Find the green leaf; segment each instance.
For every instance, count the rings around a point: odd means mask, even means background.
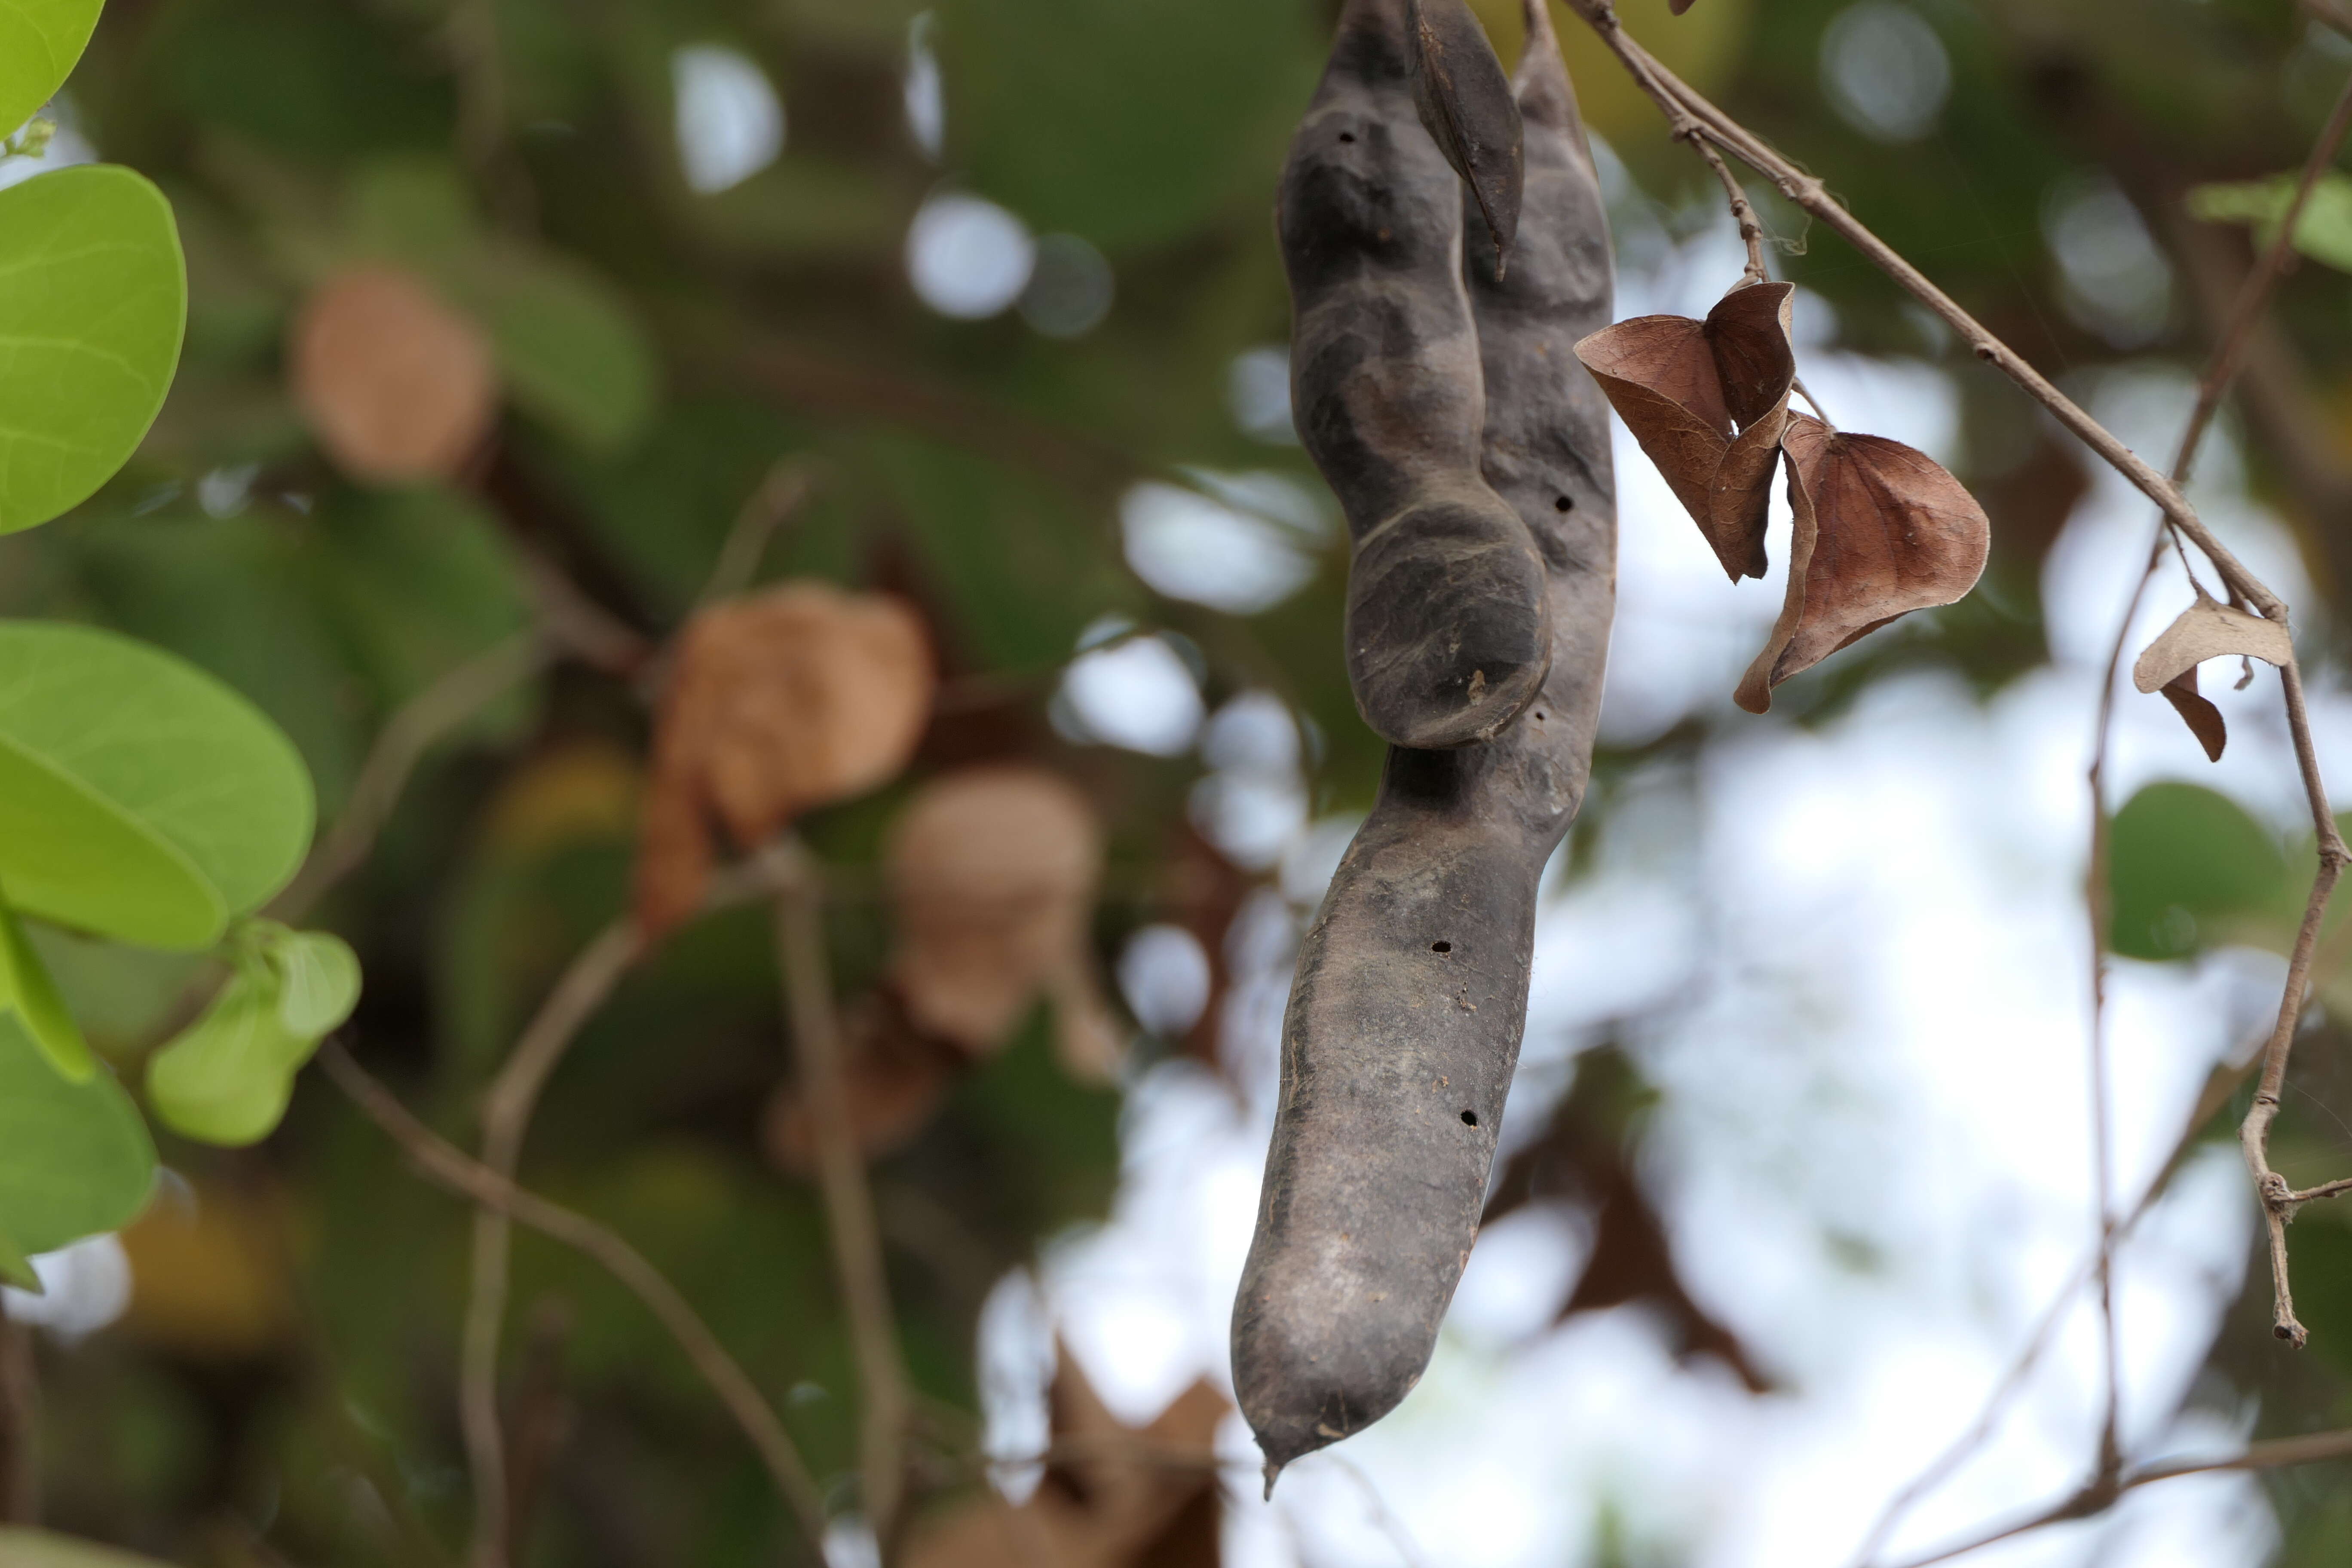
[[[60,170],[0,192],[0,342],[8,344],[7,375],[0,378],[0,534],[43,523],[88,498],[125,463],[156,417],[177,363],[186,316],[185,268],[171,208],[152,183],[124,168],[93,165]]]
[[[235,1148],[256,1142],[276,1128],[289,1102],[294,1076],[317,1046],[317,1037],[299,1037],[286,1028],[283,1018],[285,984],[267,963],[241,967],[197,1021],[149,1058],[145,1082],[148,1102],[163,1123],[193,1139]]]
[[[40,959],[28,942],[15,911],[0,900],[0,1013],[15,1017],[58,1071],[72,1082],[86,1082],[97,1070],[96,1061],[78,1026]]]
[[[239,952],[237,970],[201,1018],[149,1059],[146,1084],[150,1101],[162,1121],[191,1138],[225,1146],[246,1146],[268,1135],[284,1117],[295,1075],[314,1052],[320,1039],[348,1018],[361,994],[360,963],[347,943],[329,933],[296,931],[274,921],[253,921],[241,927],[235,941]]]
[[[155,1561],[51,1532],[27,1529],[0,1528],[0,1563],[9,1568],[166,1568]]]
[[[509,248],[493,255],[459,292],[488,327],[509,391],[519,406],[572,441],[593,451],[625,447],[644,429],[656,402],[659,376],[654,348],[620,291],[584,267],[548,254]]]
[[[281,1026],[290,1035],[316,1041],[341,1026],[354,1009],[362,991],[362,970],[355,952],[343,940],[330,933],[297,931],[272,921],[255,921],[260,935],[260,952],[280,982],[278,1017]]]
[[[2259,181],[2196,186],[2187,194],[2189,215],[2202,221],[2255,225],[2257,244],[2270,245],[2300,183],[2300,174],[2284,174]],[[2352,176],[2331,170],[2316,183],[2295,229],[2294,247],[2303,254],[2341,270],[2352,272]]]
[[[2113,915],[2110,942],[2115,952],[2145,960],[2181,957],[2213,941],[2236,920],[2260,913],[2278,902],[2288,879],[2285,859],[2275,838],[2228,797],[2200,786],[2165,782],[2142,788],[2118,813],[2112,826],[2109,858]]]
[[[0,1232],[0,1282],[37,1296],[45,1294],[45,1287],[23,1250],[15,1244],[5,1232]]]
[[[55,623],[0,622],[0,882],[17,909],[60,924],[148,946],[186,951],[211,945],[232,915],[257,907],[289,879],[310,844],[314,808],[310,781],[290,742],[243,698],[182,661],[107,631]]]
[[[21,1255],[50,1252],[88,1236],[118,1229],[138,1215],[152,1187],[157,1161],[148,1132],[131,1100],[109,1071],[98,1070],[81,1083],[61,1078],[15,1014],[0,1014],[0,1230]]]
[[[530,614],[517,563],[495,519],[475,502],[453,491],[424,488],[392,491],[344,490],[334,495],[320,513],[319,563],[338,629],[347,638],[355,664],[372,677],[385,705],[406,700],[448,670],[529,626]],[[485,716],[486,727],[512,720],[514,709]]]
[[[0,8],[0,136],[14,131],[43,106],[65,82],[87,45],[100,11],[100,0],[14,0]]]

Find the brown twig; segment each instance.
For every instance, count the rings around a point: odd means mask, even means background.
[[[444,674],[396,710],[379,734],[363,763],[342,811],[291,882],[268,907],[271,917],[297,922],[320,898],[364,862],[424,755],[488,704],[544,668],[551,657],[548,643],[535,632],[519,633]]]
[[[821,1553],[825,1522],[822,1494],[780,1420],[748,1375],[676,1289],[634,1247],[610,1227],[528,1192],[472,1159],[426,1129],[393,1094],[358,1066],[340,1042],[329,1042],[318,1058],[324,1070],[359,1108],[399,1145],[428,1180],[579,1250],[599,1263],[653,1312],[739,1425],[786,1500],[812,1546]]]
[[[39,1522],[38,1405],[39,1387],[31,1330],[9,1318],[4,1302],[0,1302],[0,1524],[34,1525]]]
[[[2352,85],[2315,145],[2284,222],[2225,328],[2170,478],[2162,477],[1827,194],[1822,183],[1783,157],[1666,69],[1624,33],[1610,0],[1569,0],[1664,111],[1676,137],[1704,134],[1771,180],[1784,195],[1828,225],[1952,328],[1979,360],[1999,369],[2158,506],[2168,530],[2194,542],[2220,574],[2231,596],[2285,627],[2289,608],[2213,536],[2181,492],[2199,445],[2288,256],[2302,208],[2352,122]],[[2264,1055],[2263,1082],[2242,1131],[2242,1148],[2263,1200],[2270,1237],[2279,1336],[2299,1346],[2306,1336],[2292,1312],[2284,1226],[2294,1213],[2294,1194],[2268,1164],[2267,1144],[2307,985],[2314,947],[2336,882],[2351,855],[2336,829],[2318,767],[2298,665],[2291,656],[2281,675],[2288,722],[2318,842],[2319,866],[2294,951],[2280,1014]],[[2117,1384],[2111,1279],[2114,1227],[2108,1165],[2104,1021],[2105,860],[2103,837],[2095,832],[2092,875],[2095,1010],[2092,1062],[2100,1241],[2096,1268],[2106,1329],[2107,1398],[2097,1479],[2062,1509],[2095,1511],[2112,1501],[2121,1461],[2116,1435]],[[2100,739],[2091,774],[2095,822],[2103,825],[2105,744],[2126,616],[2101,696]],[[2131,603],[2134,616],[2160,554],[2162,537]],[[2036,1527],[2031,1522],[1990,1539]]]
[[[2138,1468],[2109,1482],[2095,1482],[2049,1508],[1966,1542],[1909,1562],[1903,1568],[1929,1568],[2055,1523],[2090,1517],[2112,1506],[2123,1495],[2141,1487],[2191,1475],[2218,1472],[2267,1470],[2352,1457],[2352,1429],[2255,1443],[2243,1453],[2219,1459],[2173,1461]]]
[[[500,1209],[484,1205],[473,1216],[470,1292],[460,1341],[459,1413],[476,1501],[471,1556],[478,1568],[503,1568],[510,1533],[505,1437],[499,1400],[499,1356],[508,1296],[511,1219]],[[644,951],[644,938],[633,921],[624,918],[612,923],[572,961],[523,1032],[485,1099],[482,1164],[503,1180],[514,1178],[530,1115],[547,1079],[575,1037]]]
[[[856,1143],[822,921],[823,879],[820,869],[797,841],[787,838],[765,852],[778,884],[775,907],[777,949],[794,1050],[815,1136],[819,1181],[862,1389],[860,1462],[865,1521],[888,1557],[903,1489],[906,1436],[911,1406],[898,1349],[880,1237],[862,1152]]]
[[[583,1027],[648,948],[642,931],[625,915],[613,921],[578,954],[556,982],[484,1095],[482,1165],[503,1179],[514,1179],[530,1122],[545,1084]],[[511,1219],[504,1212],[485,1206],[474,1217],[468,1303],[461,1337],[459,1408],[476,1498],[473,1556],[481,1568],[499,1568],[510,1531],[504,1435],[499,1403],[499,1359],[509,1288]],[[758,858],[715,876],[701,909],[706,913],[772,894],[775,889],[772,865]]]
[[[740,510],[715,560],[712,572],[695,602],[698,608],[740,593],[751,584],[764,553],[777,534],[807,500],[815,488],[816,477],[807,461],[788,458],[774,463]]]

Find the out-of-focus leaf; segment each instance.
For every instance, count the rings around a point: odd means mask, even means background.
[[[157,1561],[50,1532],[29,1529],[0,1528],[0,1563],[10,1568],[165,1568]]]
[[[14,1014],[0,1014],[0,1231],[26,1256],[53,1251],[83,1237],[119,1228],[135,1216],[147,1200],[157,1167],[154,1151],[140,1115],[111,1073],[101,1068],[79,1084],[61,1077]]]
[[[2111,945],[2117,953],[2147,960],[2181,957],[2226,932],[2231,921],[2262,911],[2278,901],[2288,881],[2285,859],[2273,837],[2228,797],[2200,786],[2163,782],[2144,787],[2117,813],[2110,834]]]
[[[689,915],[701,899],[713,859],[712,822],[723,822],[739,846],[751,848],[801,812],[872,790],[897,774],[910,758],[929,713],[937,673],[920,619],[903,602],[877,595],[850,595],[824,584],[795,582],[698,614],[682,635],[658,719],[653,779],[646,795],[635,880],[637,918],[649,932],[664,932]]]
[[[508,248],[496,253],[475,276],[469,295],[489,329],[500,368],[515,403],[562,435],[593,450],[623,447],[642,432],[656,405],[660,374],[652,345],[624,297],[588,268],[554,256]]]
[[[10,1018],[36,1043],[56,1070],[76,1084],[89,1080],[99,1068],[90,1049],[12,909],[0,900],[0,1016]]]
[[[2257,244],[2268,246],[2284,217],[2300,180],[2299,173],[2287,173],[2259,181],[2192,186],[2185,202],[2191,216],[2203,221],[2244,224],[2255,226]],[[2315,184],[2296,226],[2294,243],[2296,250],[2339,270],[2352,271],[2352,175],[2330,170]]]
[[[151,38],[153,56],[174,97],[205,122],[239,132],[275,149],[309,160],[336,159],[366,153],[446,146],[454,105],[451,88],[442,69],[423,51],[405,48],[367,20],[367,9],[301,0],[202,0],[178,7]]]
[[[36,922],[28,924],[26,934],[84,1036],[100,1055],[119,1060],[149,1047],[207,960],[195,954],[161,952]]]
[[[347,243],[369,256],[430,270],[455,261],[479,241],[480,232],[472,200],[456,169],[442,158],[415,155],[376,161],[357,171],[351,179],[345,197],[344,218]]]
[[[432,488],[391,491],[342,491],[320,507],[318,558],[328,596],[359,667],[369,673],[386,704],[405,700],[454,667],[527,626],[530,614],[515,563],[494,521],[476,503],[455,492]],[[511,724],[517,710],[511,707],[491,711],[485,724]]]
[[[40,175],[0,194],[0,342],[8,344],[8,374],[0,379],[0,534],[43,522],[88,498],[127,460],[160,409],[178,358],[186,313],[185,269],[170,207],[152,183],[124,168],[92,164]]]
[[[289,878],[310,843],[313,812],[312,786],[291,743],[243,698],[179,660],[109,632],[56,623],[0,624],[0,881],[18,909],[66,925],[165,949],[194,950],[216,939],[230,916],[257,907]]]
[[[292,323],[289,345],[289,382],[298,405],[322,446],[343,471],[362,481],[390,485],[451,478],[483,442],[496,417],[498,378],[490,345],[473,320],[447,307],[419,278],[394,267],[365,266],[341,270],[311,292]]]
[[[1286,140],[1286,128],[1310,93],[1317,64],[1317,9],[1297,0],[1032,0],[1014,5],[990,0],[955,0],[942,8],[940,54],[946,76],[948,136],[980,192],[1009,205],[1041,230],[1069,230],[1108,248],[1164,242],[1223,208],[1259,216]]]
[[[8,133],[34,114],[64,83],[89,41],[100,10],[100,0],[16,0],[0,12],[0,136]]]
[[[0,1231],[0,1282],[37,1295],[43,1292],[42,1282],[24,1252],[4,1231]]]

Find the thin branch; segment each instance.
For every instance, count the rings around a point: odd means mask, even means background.
[[[2286,622],[2288,607],[2214,536],[2179,490],[1837,202],[1820,181],[1779,153],[1675,76],[1625,33],[1609,0],[1568,0],[1572,9],[1598,33],[1679,131],[1685,119],[1695,119],[1710,139],[1769,179],[1783,195],[1834,229],[1867,258],[1950,326],[1978,359],[2001,371],[2161,509],[2214,563],[2223,579],[2264,617]]]
[[[2150,1484],[2199,1474],[2270,1470],[2352,1457],[2352,1430],[2338,1430],[2254,1443],[2242,1453],[2220,1459],[2169,1461],[2136,1469],[2114,1483],[2093,1485],[2038,1513],[1905,1564],[1903,1568],[1928,1568],[2053,1524],[2090,1517],[2109,1508],[2125,1493]]]
[[[787,839],[768,851],[777,869],[776,940],[793,1042],[814,1132],[821,1189],[863,1394],[859,1442],[865,1520],[888,1556],[904,1488],[905,1443],[911,1406],[896,1333],[880,1237],[852,1114],[822,920],[823,882],[820,869],[796,840]]]
[[[774,463],[740,510],[716,558],[711,574],[695,601],[698,607],[741,593],[751,584],[767,549],[782,528],[806,502],[815,487],[815,477],[806,461],[789,458]]]
[[[39,1385],[31,1328],[11,1319],[0,1300],[0,1525],[36,1525],[40,1521],[39,1415]]]
[[[268,907],[273,918],[296,922],[327,892],[366,860],[414,772],[427,752],[483,708],[544,668],[551,658],[550,647],[537,633],[517,634],[444,674],[394,711],[369,752],[341,815],[310,856],[297,878]]]
[[[508,1297],[511,1219],[500,1209],[483,1205],[475,1213],[471,1243],[471,1283],[460,1344],[459,1409],[476,1504],[471,1555],[478,1568],[503,1568],[511,1530],[505,1441],[499,1400],[499,1357]],[[645,950],[644,938],[633,920],[614,921],[573,960],[530,1021],[488,1091],[484,1106],[483,1166],[502,1179],[514,1178],[529,1121],[545,1081],[577,1034]]]
[[[676,1289],[621,1236],[604,1225],[522,1189],[436,1136],[352,1059],[340,1042],[330,1042],[318,1057],[325,1071],[360,1109],[402,1148],[428,1180],[579,1250],[604,1267],[653,1312],[738,1423],[783,1496],[811,1544],[821,1553],[825,1522],[822,1494],[780,1420],[748,1375]]]
[[[613,921],[578,954],[554,984],[486,1092],[483,1106],[483,1165],[503,1179],[514,1179],[529,1125],[545,1084],[583,1027],[648,948],[635,921],[625,916]],[[499,1362],[509,1287],[510,1218],[502,1211],[484,1206],[474,1217],[470,1290],[461,1339],[459,1406],[476,1500],[473,1556],[481,1568],[500,1568],[510,1534],[509,1488],[505,1471],[506,1444],[499,1401]],[[771,863],[756,858],[715,876],[701,908],[704,914],[774,893],[775,879]]]

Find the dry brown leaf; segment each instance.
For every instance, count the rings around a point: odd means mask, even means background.
[[[2175,709],[2212,763],[2218,763],[2223,755],[2227,741],[2226,721],[2218,709],[2199,691],[2198,668],[2194,666],[2158,689]]]
[[[1704,322],[1675,316],[1648,316],[1617,323],[1580,342],[1576,351],[1635,437],[1697,524],[1731,579],[1765,574],[1764,535],[1771,478],[1778,462],[1795,367],[1790,332],[1793,287],[1784,282],[1736,287],[1718,302]]]
[[[2134,667],[2134,685],[2143,693],[2156,692],[2210,658],[2246,655],[2282,668],[2293,658],[2292,644],[2285,626],[2216,601],[2199,587],[2195,602],[2140,655]]]
[[[1052,1439],[1056,1452],[1035,1494],[1017,1507],[988,1492],[917,1529],[906,1555],[907,1568],[1216,1568],[1214,1433],[1231,1405],[1206,1383],[1196,1383],[1146,1427],[1129,1428],[1106,1408],[1064,1346],[1050,1397]]]
[[[968,769],[934,781],[919,793],[894,826],[886,856],[886,873],[898,913],[899,943],[892,973],[916,1024],[981,1056],[1001,1048],[1049,981],[1086,961],[1085,932],[1102,868],[1103,836],[1091,806],[1076,788],[1055,773],[1025,765],[996,765]]]
[[[1782,443],[1789,458],[1789,490],[1795,519],[1787,597],[1771,637],[1741,681],[1735,700],[1751,713],[1769,710],[1771,688],[1910,610],[1953,603],[1971,590],[1983,571],[1990,546],[1989,521],[1969,492],[1942,467],[1917,450],[1884,437],[1840,433],[1811,416],[1791,416]]]
[[[452,477],[487,437],[495,416],[499,382],[485,335],[471,321],[442,303],[420,280],[395,268],[372,266],[341,272],[315,289],[293,322],[289,357],[293,396],[309,426],[337,466],[355,479],[391,484]]]
[[[846,1011],[843,1019],[844,1074],[856,1146],[870,1160],[905,1146],[930,1122],[965,1059],[959,1047],[923,1035],[908,1016],[902,1000],[886,987]],[[762,1128],[767,1153],[776,1165],[797,1175],[811,1175],[817,1167],[815,1129],[796,1083],[786,1083],[771,1096]]]
[[[700,900],[713,858],[711,819],[723,823],[740,847],[754,847],[802,812],[871,790],[903,770],[922,733],[937,681],[921,620],[905,603],[887,596],[851,594],[824,584],[795,583],[714,606],[697,616],[685,629],[656,719],[653,773],[644,800],[635,880],[636,916],[648,932],[658,935],[689,914]]]

